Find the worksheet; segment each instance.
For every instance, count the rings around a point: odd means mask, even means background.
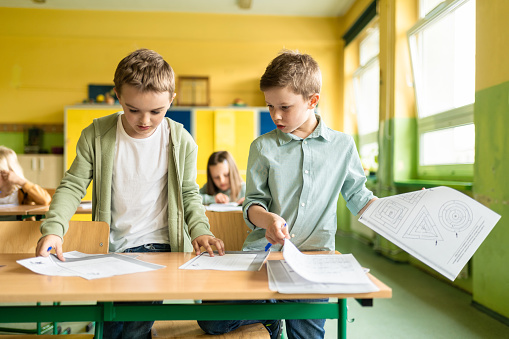
[[[136,259],[131,256],[111,253],[112,254],[86,254],[75,251],[64,253],[65,261],[60,261],[53,253],[46,257],[37,257],[20,260],[16,262],[36,273],[51,276],[78,276],[89,280],[94,279],[109,277],[117,275],[145,272],[166,267],[165,266],[149,263]]]
[[[359,221],[446,277],[453,281],[499,220],[501,216],[461,192],[448,187],[437,187],[378,199],[373,202],[360,217]]]
[[[179,267],[180,269],[199,270],[212,270],[235,271],[259,271],[269,254],[269,252],[261,251],[226,251],[224,255],[220,256],[216,252],[213,258],[207,252],[203,252]]]
[[[242,211],[242,206],[235,202],[229,202],[231,203],[226,203],[220,204],[216,203],[207,205],[205,206],[206,210],[218,212],[237,211]]]
[[[282,293],[366,293],[380,290],[369,278],[366,270],[362,268],[352,254],[329,254],[323,255],[317,254],[309,255],[301,253],[290,240],[286,239],[283,249],[283,254],[284,260],[268,260],[267,266],[270,289]]]

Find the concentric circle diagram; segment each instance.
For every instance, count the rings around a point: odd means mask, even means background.
[[[439,219],[442,225],[448,230],[452,232],[459,232],[463,231],[468,228],[471,224],[473,219],[471,209],[464,203],[460,201],[454,200],[445,204],[440,208],[439,215]]]

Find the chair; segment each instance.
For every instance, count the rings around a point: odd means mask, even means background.
[[[94,254],[104,254],[108,253],[109,245],[109,226],[106,222],[84,221],[70,221],[68,231],[64,237],[63,252],[75,250],[85,253]],[[0,223],[0,253],[29,253],[35,255],[37,242],[41,236],[40,229],[41,221],[4,221]],[[39,329],[1,328],[1,332],[32,333],[41,333],[40,324],[37,325]],[[49,332],[53,328],[53,333],[57,335],[57,327],[54,322],[53,326],[45,326],[45,332]],[[71,335],[77,338],[91,338],[91,335]],[[0,335],[0,338],[5,339],[15,336],[10,336]],[[43,339],[50,336],[37,336],[37,338]],[[19,339],[26,337],[21,335],[15,335]]]
[[[221,335],[207,335],[198,325],[196,321],[156,321],[152,329],[152,338],[157,339],[190,339],[194,338],[199,339],[211,338],[220,339],[242,339],[246,338],[259,339],[271,338],[269,334],[262,323],[243,326],[229,333]],[[242,212],[238,211],[221,212],[209,211],[205,211],[209,220],[211,232],[218,238],[224,241],[226,251],[241,251],[243,243],[250,231],[246,225],[243,218]]]
[[[243,243],[251,231],[245,223],[242,212],[238,211],[220,212],[210,211],[206,211],[206,214],[209,220],[211,232],[218,238],[224,241],[226,251],[241,251]]]
[[[104,222],[88,221],[70,221],[68,231],[64,237],[63,252],[76,250],[84,253],[95,254],[107,254],[109,247],[109,228],[108,224]],[[0,253],[26,253],[35,254],[37,242],[41,236],[40,229],[41,221],[4,221],[0,223]]]
[[[243,326],[231,332],[220,335],[208,335],[203,332],[196,321],[156,321],[152,329],[152,339],[204,339],[208,338],[221,339],[270,339],[270,336],[264,325],[260,323]]]

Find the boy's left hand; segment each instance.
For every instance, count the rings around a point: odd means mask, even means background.
[[[224,255],[224,244],[222,240],[209,235],[201,235],[194,239],[192,242],[193,247],[197,255],[201,254],[202,245],[212,258],[214,255],[213,250],[210,246],[215,246],[220,256]]]

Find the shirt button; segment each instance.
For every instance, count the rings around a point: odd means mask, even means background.
[[[310,172],[307,170],[305,170],[305,174],[308,174]]]
[[[301,206],[304,207],[305,205],[305,203],[301,203]]]
[[[302,142],[305,144],[307,144],[307,141]]]

